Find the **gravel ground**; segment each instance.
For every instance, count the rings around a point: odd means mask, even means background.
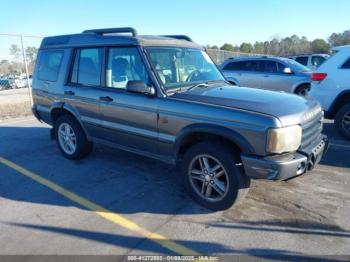
[[[28,89],[24,88],[25,89],[15,89],[0,91],[0,121],[4,121],[15,118],[21,118],[32,114],[30,101]]]

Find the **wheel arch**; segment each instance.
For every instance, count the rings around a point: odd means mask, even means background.
[[[182,129],[179,134],[175,142],[175,155],[176,159],[184,153],[188,148],[197,143],[206,140],[215,140],[219,139],[219,141],[228,143],[241,152],[249,154],[253,154],[255,153],[254,149],[246,139],[236,131],[220,126],[209,124],[193,124]]]
[[[342,106],[343,106],[348,103],[350,103],[350,90],[346,90],[338,94],[338,95],[331,105],[329,110],[328,111],[326,116],[330,118],[334,118],[336,114]]]
[[[79,112],[73,107],[69,105],[62,102],[58,102],[53,104],[50,110],[50,118],[52,126],[56,125],[55,124],[55,123],[60,116],[66,114],[71,115],[75,119],[82,129],[86,136],[89,141],[90,141],[90,139],[87,133],[81,120]]]

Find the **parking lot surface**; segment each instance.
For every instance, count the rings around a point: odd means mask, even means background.
[[[253,181],[251,189],[246,199],[237,206],[222,212],[212,212],[200,207],[187,197],[173,167],[151,159],[100,146],[95,147],[94,152],[84,160],[70,161],[62,157],[54,141],[49,140],[49,127],[32,118],[0,123],[0,254],[162,254],[183,254],[187,253],[248,255],[256,257],[281,256],[292,258],[303,258],[309,254],[320,258],[326,255],[350,255],[350,143],[337,135],[331,122],[325,122],[325,132],[330,136],[330,148],[320,165],[308,174],[285,182]]]

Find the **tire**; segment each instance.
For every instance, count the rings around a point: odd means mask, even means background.
[[[310,86],[310,85],[305,84],[303,85],[302,85],[298,87],[297,88],[295,92],[295,94],[299,95],[300,96],[307,96],[309,92],[311,87]]]
[[[93,145],[92,143],[88,141],[84,132],[80,125],[73,116],[66,114],[59,117],[54,126],[54,133],[55,137],[58,147],[65,158],[72,160],[76,160],[81,159],[88,155],[92,151]],[[70,135],[65,135],[73,139],[68,143],[63,142],[66,141],[64,137],[63,133]],[[64,132],[66,127],[70,132]],[[71,145],[65,148],[64,144]],[[67,150],[70,146],[72,150]],[[64,131],[61,134],[60,131]]]
[[[348,103],[341,107],[339,111],[337,113],[335,119],[335,126],[340,135],[341,135],[345,138],[350,140],[350,103]]]
[[[243,168],[238,157],[226,146],[220,143],[205,141],[192,146],[185,154],[180,164],[182,179],[186,189],[194,200],[202,206],[215,211],[227,209],[244,198],[248,192],[250,183],[250,179],[244,175]],[[205,163],[209,164],[210,172],[207,172],[207,168],[200,168],[207,165]],[[208,186],[211,196],[209,197],[205,196],[204,194],[208,193]],[[222,167],[216,171],[212,171],[218,166]],[[202,194],[204,186],[205,193]]]

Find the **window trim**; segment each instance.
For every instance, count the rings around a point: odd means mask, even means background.
[[[62,64],[64,57],[64,49],[43,49],[45,50],[41,50],[39,59],[38,63],[40,66],[42,58],[42,54],[45,52],[60,52],[62,55],[59,66],[56,79],[54,80],[49,80],[40,78],[40,72],[38,69],[37,78],[38,80],[46,82],[50,82],[54,83],[58,81],[60,74],[60,72]]]

